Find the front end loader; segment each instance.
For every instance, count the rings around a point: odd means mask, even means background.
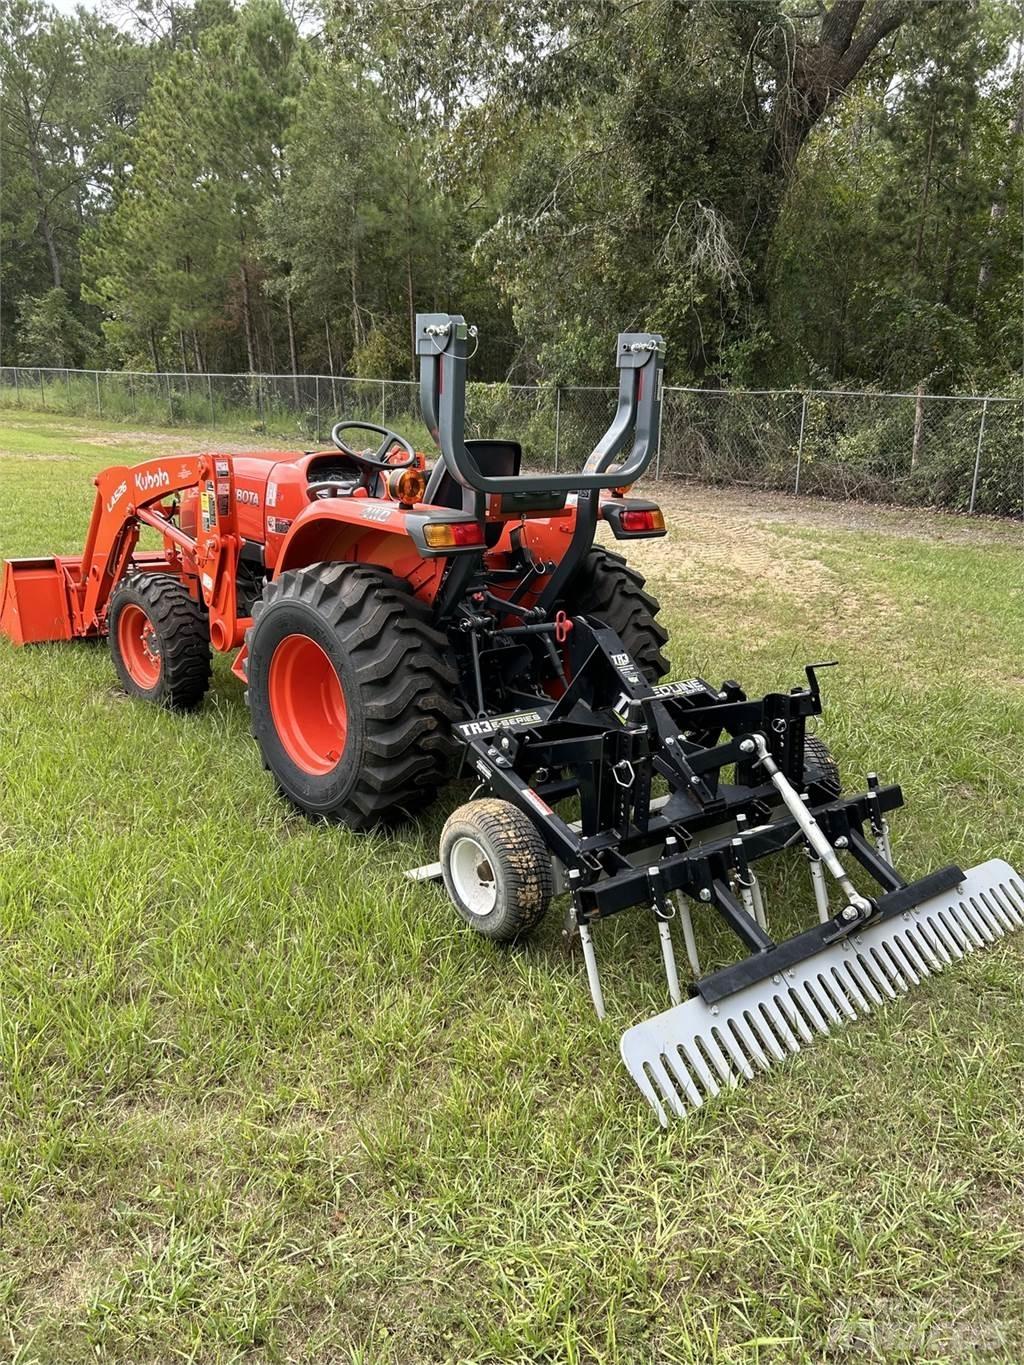
[[[822,709],[819,664],[808,664],[797,686],[751,698],[735,680],[670,679],[657,603],[622,556],[594,543],[602,521],[617,543],[666,534],[658,504],[633,492],[657,451],[665,346],[656,333],[621,333],[617,342],[618,399],[614,420],[578,473],[529,473],[516,440],[465,438],[466,370],[476,333],[459,315],[421,314],[417,320],[421,412],[441,452],[433,463],[396,432],[367,422],[338,422],[330,450],[189,456],[103,471],[83,555],[7,562],[0,598],[0,631],[19,644],[106,636],[125,690],[180,712],[199,707],[210,680],[210,648],[233,652],[262,759],[282,795],[304,813],[364,830],[416,816],[457,775],[472,778],[476,790],[445,822],[437,861],[408,875],[442,883],[461,919],[486,938],[511,945],[526,940],[561,896],[567,936],[579,942],[595,1011],[606,1014],[597,954],[598,922],[626,911],[648,917],[659,942],[670,1008],[625,1030],[620,1051],[631,1076],[662,1123],[687,1111],[1024,924],[1024,884],[1005,862],[943,867],[909,882],[895,865],[888,826],[903,793],[870,774],[863,792],[845,792],[834,757],[811,730]],[[773,936],[762,883],[766,858],[805,859],[813,906],[808,926],[786,939]],[[741,953],[734,962],[705,971],[699,941],[711,921],[728,929]],[[159,532],[162,551],[138,552],[142,527]],[[676,953],[680,938],[690,974],[680,971]]]

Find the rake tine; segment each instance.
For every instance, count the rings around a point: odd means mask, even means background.
[[[949,957],[951,962],[963,958],[964,954],[958,939],[951,935],[947,927],[938,914],[927,916],[926,922],[930,930]]]
[[[832,967],[832,974],[840,988],[851,1002],[856,1013],[871,1014],[871,1007],[853,971],[848,958]]]
[[[659,938],[666,975],[670,999],[673,1004],[679,1004],[682,999],[669,921],[658,916],[658,921]]]
[[[776,1035],[764,1013],[764,1007],[761,1003],[756,1010],[747,1011],[744,1017],[749,1026],[754,1032],[761,1043],[764,1050],[776,1061],[780,1061],[784,1059],[786,1052]]]
[[[845,1021],[853,1021],[859,1017],[856,1009],[833,972],[820,972],[818,978],[823,990],[829,995],[839,1010]]]
[[[868,969],[862,959],[857,954],[847,958],[845,962],[846,969],[851,977],[855,981],[868,1004],[877,1008],[884,1004],[884,997],[879,991]]]
[[[964,954],[981,945],[980,941],[976,941],[974,936],[963,922],[952,912],[950,907],[945,907],[937,912],[937,917],[947,930],[949,934],[960,946]]]
[[[775,999],[767,1002],[762,1002],[760,1009],[762,1014],[781,1042],[791,1053],[798,1053],[801,1049],[800,1042],[795,1033],[790,1027],[784,1011],[782,1011]]]
[[[653,1083],[661,1093],[662,1098],[678,1117],[683,1117],[686,1111],[683,1102],[664,1065],[665,1058],[663,1054],[656,1059],[652,1059],[646,1064]]]
[[[995,893],[982,893],[980,898],[988,910],[990,917],[998,922],[1003,933],[1011,932],[1017,927],[1017,922],[1011,918]]]
[[[727,1026],[721,1031],[723,1044],[728,1047],[738,1067],[749,1080],[754,1074],[751,1064],[751,1058],[759,1070],[766,1071],[770,1070],[770,1062],[761,1047],[759,1039],[743,1018],[738,1016],[729,1020]]]
[[[931,975],[935,969],[926,959],[924,955],[919,948],[910,928],[899,936],[899,945],[902,951],[916,971],[919,977],[926,977]]]
[[[588,981],[595,1010],[599,1020],[603,1020],[606,1014],[605,1005],[599,975],[591,931],[588,925],[582,923],[579,927],[580,939],[583,951]]]
[[[751,879],[751,892],[753,899],[755,918],[762,929],[767,929],[767,923],[766,908],[760,883],[756,875],[752,874]]]
[[[693,1044],[687,1047],[680,1043],[679,1050],[681,1057],[692,1070],[709,1096],[714,1097],[720,1093],[719,1078],[706,1062],[699,1049]]]
[[[902,942],[899,938],[895,938],[885,944],[885,949],[889,957],[895,964],[898,971],[908,986],[916,986],[920,984],[921,977],[909,955],[905,952]]]
[[[700,962],[697,950],[691,913],[688,900],[682,894],[677,892],[675,898],[680,920],[687,955],[694,978],[699,978],[701,974]]]
[[[777,1007],[786,1018],[789,1025],[794,1032],[804,1044],[809,1044],[814,1041],[814,1035],[802,1014],[788,993],[775,995],[774,1000]]]
[[[721,1026],[712,1028],[708,1036],[700,1039],[700,1045],[708,1059],[722,1081],[729,1086],[734,1086],[737,1082],[737,1077],[735,1071],[729,1064],[729,1055],[727,1042],[722,1035]]]
[[[995,942],[998,938],[1003,936],[1003,932],[996,919],[993,923],[994,917],[989,916],[976,899],[972,898],[963,903],[963,908],[971,922],[989,945]]]
[[[707,1096],[712,1097],[719,1093],[719,1087],[706,1067],[697,1068],[690,1057],[678,1046],[674,1048],[667,1048],[662,1055],[664,1063],[693,1108],[699,1107],[704,1101],[705,1097],[698,1088],[691,1073],[692,1068],[704,1085]]]
[[[922,921],[912,926],[907,932],[907,937],[911,938],[920,957],[928,963],[929,969],[933,972],[941,971],[950,961],[949,957],[929,935],[926,926]]]

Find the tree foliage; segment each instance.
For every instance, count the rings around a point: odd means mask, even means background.
[[[604,381],[610,333],[627,326],[657,327],[668,337],[671,379],[700,383],[1003,387],[1021,366],[1020,291],[1022,89],[1019,9],[1013,0],[471,0],[412,5],[406,0],[330,0],[300,13],[273,0],[122,0],[117,26],[84,12],[62,18],[37,0],[11,0],[0,23],[3,162],[0,337],[5,359],[38,357],[48,335],[56,352],[153,367],[346,371],[387,377],[409,373],[412,317],[418,309],[460,308],[482,326],[489,343],[480,358],[492,378]]]

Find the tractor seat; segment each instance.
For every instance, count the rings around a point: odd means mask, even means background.
[[[514,477],[519,475],[522,462],[522,448],[519,442],[487,439],[471,439],[465,441],[466,448],[474,458],[482,474],[488,477]],[[474,491],[465,488],[453,477],[442,460],[438,460],[432,469],[424,499],[426,503],[459,509],[473,510]]]
[[[522,446],[519,442],[496,439],[467,439],[465,445],[485,477],[516,477],[520,473],[522,461]],[[464,488],[451,474],[442,460],[438,460],[430,474],[424,502],[470,512],[475,510],[475,494],[473,490]],[[485,524],[485,541],[489,548],[497,542],[503,529],[501,523]]]

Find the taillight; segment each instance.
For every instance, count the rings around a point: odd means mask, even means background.
[[[423,471],[414,467],[393,471],[388,476],[388,489],[391,497],[406,506],[411,506],[422,501],[426,491],[426,477]]]
[[[627,509],[622,512],[620,522],[623,532],[634,533],[663,531],[665,527],[664,516],[660,509]]]
[[[466,522],[446,523],[435,522],[425,524],[423,529],[425,542],[429,547],[437,549],[477,546],[483,546],[484,540],[481,526],[475,522]]]

